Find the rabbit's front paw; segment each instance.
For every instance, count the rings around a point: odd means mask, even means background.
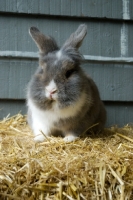
[[[63,140],[66,142],[72,142],[76,140],[77,138],[78,140],[78,137],[73,135],[69,135],[65,136]]]
[[[46,139],[45,138],[42,134],[40,134],[36,136],[35,135],[34,140],[36,142],[42,142]]]

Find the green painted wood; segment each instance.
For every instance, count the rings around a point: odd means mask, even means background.
[[[88,74],[93,78],[97,85],[99,89],[101,96],[102,100],[109,101],[133,101],[133,91],[132,93],[133,85],[133,69],[132,65],[112,64],[104,64],[88,63],[81,66],[83,67],[83,68],[86,72]],[[1,59],[0,62],[0,87],[1,85],[0,98],[3,99],[23,99],[25,98],[26,90],[26,86],[38,65],[38,61],[36,60],[12,59]]]
[[[27,109],[25,101],[11,100],[0,100],[0,119],[2,119],[8,116],[8,115],[12,116],[18,114],[18,113],[25,114],[27,113]]]
[[[129,23],[131,24],[128,24],[127,30],[128,38],[127,37],[128,41],[128,47],[129,47],[128,51],[128,55],[129,57],[133,57],[133,49],[131,45],[132,43],[133,45],[133,23]],[[132,6],[132,8],[133,8],[133,7]]]
[[[29,14],[46,15],[67,16],[71,16],[80,17],[85,18],[83,17],[101,18],[122,19],[133,19],[133,1],[131,0],[114,0],[110,1],[104,0],[74,0],[69,1],[69,0],[39,0],[40,1],[32,0],[24,0],[26,1],[20,0],[1,0],[0,3],[0,12],[7,12],[20,14],[23,13]]]
[[[115,125],[119,126],[123,126],[129,124],[133,124],[133,103],[119,102],[105,102],[105,106],[107,111],[107,121],[106,125],[107,127]]]
[[[116,64],[114,63],[119,64],[133,64],[133,57],[113,57],[97,56],[87,55],[83,55],[85,61],[83,62],[94,63],[102,63],[102,64],[106,63],[111,64],[111,63]],[[0,58],[8,59],[12,58],[10,59],[28,59],[37,60],[39,57],[39,52],[32,52],[16,51],[0,51]]]
[[[126,60],[129,57],[133,57],[132,39],[133,33],[133,26],[132,22],[133,18],[133,1],[129,0],[115,0],[111,1],[103,0],[73,0],[69,1],[63,0],[24,0],[5,0],[0,2],[0,28],[0,48],[1,54],[5,51],[19,51],[23,53],[30,52],[36,53],[38,50],[28,33],[29,26],[36,26],[43,32],[54,37],[60,46],[62,45],[72,32],[76,30],[79,24],[86,23],[88,27],[88,33],[82,46],[81,51],[84,55],[110,57],[112,59],[119,57]],[[106,105],[108,118],[107,122],[107,126],[116,124],[119,125],[123,125],[133,121],[133,94],[132,90],[133,86],[133,69],[132,65],[126,64],[111,64],[99,62],[91,63],[83,65],[84,70],[92,77],[98,86],[102,100],[104,100]],[[6,116],[10,113],[13,115],[21,111],[24,115],[27,109],[24,102],[26,91],[26,86],[31,76],[34,72],[38,64],[37,59],[29,59],[19,56],[16,58],[0,57],[0,84],[1,88],[0,93],[0,119]],[[120,19],[118,21],[114,19]]]
[[[74,19],[62,18],[53,18],[43,17],[39,18],[22,16],[14,16],[10,15],[8,16],[0,16],[0,27],[5,27],[0,30],[0,45],[0,51],[23,51],[34,52],[39,51],[29,35],[28,31],[29,27],[33,26],[37,26],[41,31],[47,35],[53,36],[57,41],[60,46],[61,46],[71,33],[75,31],[79,25],[79,24],[83,23],[87,24],[88,28],[88,33],[85,39],[81,48],[81,52],[85,55],[92,55],[112,57],[121,57],[121,48],[127,48],[129,53],[132,48],[131,38],[128,42],[127,31],[124,32],[122,37],[124,41],[121,42],[121,30],[124,24],[120,22],[114,22],[116,23],[105,21],[107,22],[99,21],[99,19],[95,20],[97,21],[80,19],[78,20]],[[129,28],[128,32],[130,33],[130,38],[133,34],[132,24],[130,24],[126,26]],[[120,46],[123,45],[123,47]]]
[[[26,86],[30,79],[32,74],[34,73],[35,69],[38,65],[38,64],[37,60],[36,62],[31,60],[23,61],[25,60],[0,60],[0,84],[1,88],[0,93],[0,98],[5,99],[24,99],[26,95]]]
[[[123,126],[129,123],[133,124],[133,103],[129,103],[111,102],[105,102],[105,106],[107,111],[107,120],[106,127],[109,127],[114,125]],[[0,100],[0,119],[2,119],[8,115],[9,113],[11,117],[12,116],[18,114],[19,112],[23,114],[25,114],[27,113],[27,109],[26,104],[24,101],[18,101],[20,100],[15,101],[11,100]]]
[[[87,72],[86,73],[90,75],[96,83],[99,89],[101,96],[102,100],[121,101],[133,101],[133,91],[132,93],[133,87],[133,69],[132,65],[116,64],[99,64],[94,63],[94,64],[91,63],[89,64],[90,63],[83,65],[83,69]]]

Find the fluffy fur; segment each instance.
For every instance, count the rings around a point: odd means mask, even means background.
[[[56,43],[53,39],[42,34],[37,28],[33,27],[30,28],[30,34],[37,45],[40,51],[39,66],[37,70],[29,83],[27,93],[28,117],[28,121],[34,132],[36,141],[42,141],[45,139],[44,135],[53,135],[60,134],[64,136],[64,140],[70,142],[74,140],[94,124],[99,123],[93,130],[97,132],[101,131],[104,127],[106,119],[106,112],[103,104],[100,98],[99,93],[97,87],[91,78],[86,75],[81,69],[80,64],[83,59],[82,55],[80,54],[78,50],[87,32],[87,28],[86,25],[80,25],[76,31],[77,32],[72,33],[68,40],[67,40],[60,50]]]

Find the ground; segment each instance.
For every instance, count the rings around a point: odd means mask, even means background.
[[[83,136],[74,142],[70,143],[65,143],[62,138],[51,137],[47,137],[43,143],[35,143],[33,134],[27,124],[25,116],[19,114],[10,118],[6,118],[0,121],[0,195],[0,199],[31,200],[37,199],[42,200],[44,199],[49,200],[63,200],[67,199],[74,200],[89,200],[94,199],[98,200],[105,199],[113,200],[117,199],[124,200],[133,198],[133,129],[132,125],[127,125],[123,128],[113,127],[104,130],[103,134],[97,135],[91,134],[88,136]]]

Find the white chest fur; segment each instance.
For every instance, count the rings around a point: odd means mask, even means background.
[[[42,138],[41,130],[45,135],[49,135],[51,132],[51,130],[55,128],[54,125],[57,121],[57,124],[59,120],[62,119],[73,117],[77,115],[77,114],[81,109],[84,104],[86,96],[84,92],[79,99],[75,104],[68,107],[64,109],[59,109],[58,107],[58,103],[55,102],[55,103],[52,109],[50,110],[42,110],[35,105],[31,99],[28,99],[28,106],[31,111],[32,115],[32,128],[35,135],[35,136],[40,137],[40,133]],[[42,139],[38,139],[41,141],[44,140],[44,136]]]
[[[30,109],[32,114],[31,113],[32,117],[32,126],[34,134],[36,135],[40,134],[40,130],[41,131],[46,135],[48,135],[50,132],[52,128],[53,130],[53,124],[57,121],[58,121],[57,113],[53,110],[42,110],[35,105],[32,100],[28,100],[28,105]]]

